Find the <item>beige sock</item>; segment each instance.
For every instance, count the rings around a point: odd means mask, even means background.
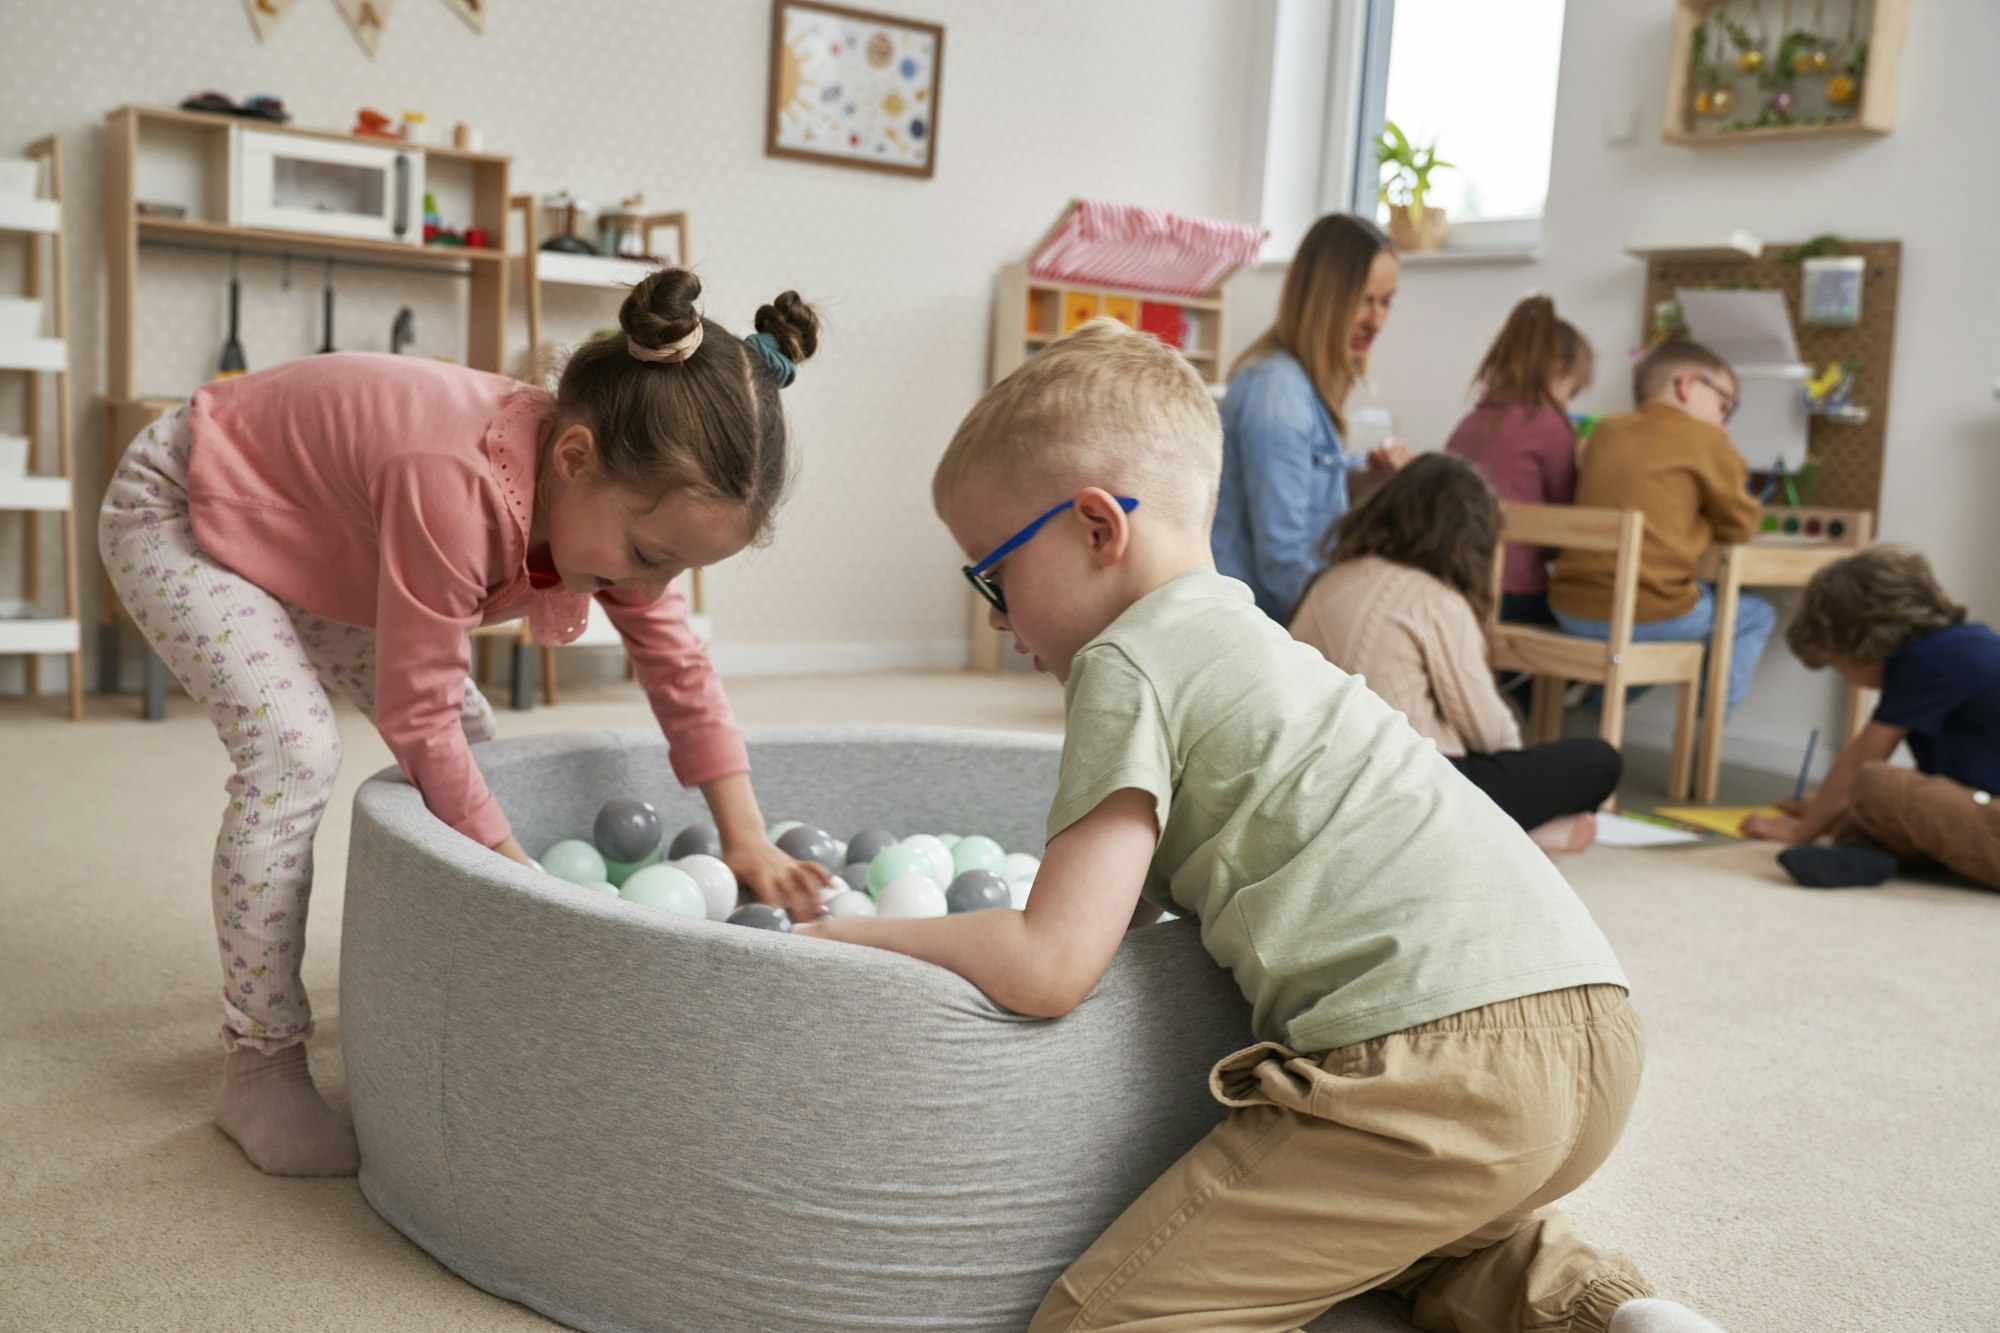
[[[217,1125],[244,1150],[250,1161],[268,1174],[284,1176],[352,1176],[358,1172],[358,1151],[352,1128],[329,1108],[312,1082],[302,1042],[267,1055],[244,1047],[226,1054],[224,1082],[216,1112]]]

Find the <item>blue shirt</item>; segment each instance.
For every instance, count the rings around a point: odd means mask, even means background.
[[[1244,368],[1232,378],[1220,410],[1224,433],[1223,462],[1211,545],[1218,572],[1248,584],[1260,609],[1282,624],[1322,563],[1316,549],[1330,524],[1348,510],[1347,470],[1366,461],[1345,456],[1335,423],[1302,366],[1289,354],[1280,350]]]
[[[1873,720],[1902,728],[1919,769],[1986,792],[2000,792],[2000,635],[1982,623],[1963,623],[1929,633],[1901,647],[1884,662],[1882,692]]]

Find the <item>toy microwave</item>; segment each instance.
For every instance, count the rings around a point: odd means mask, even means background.
[[[234,226],[275,229],[418,245],[422,244],[422,202],[424,195],[424,156],[421,150],[395,144],[348,143],[231,126],[229,223]]]

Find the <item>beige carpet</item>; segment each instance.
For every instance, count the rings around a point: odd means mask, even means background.
[[[1653,1040],[1646,1084],[1623,1146],[1569,1206],[1590,1233],[1635,1255],[1661,1288],[1708,1311],[1732,1329],[1934,1333],[2000,1328],[2000,998],[2000,895],[1911,881],[1868,892],[1815,894],[1788,887],[1762,846],[1729,844],[1686,851],[1594,851],[1565,865],[1626,963]],[[133,721],[129,701],[92,699],[92,720],[72,726],[48,703],[0,700],[0,1124],[0,1329],[506,1330],[555,1326],[458,1281],[372,1214],[350,1181],[275,1181],[254,1172],[208,1120],[218,1064],[205,865],[227,766],[207,724],[180,698],[159,726]],[[745,721],[895,721],[1056,729],[1060,695],[1038,678],[937,675],[741,681],[731,691]],[[346,714],[347,772],[321,838],[307,982],[323,1019],[312,1060],[343,1110],[335,979],[349,795],[388,755],[363,719]],[[648,717],[632,686],[576,690],[559,709],[501,716],[506,733],[644,723]],[[701,1330],[700,1311],[682,1311],[676,1325]]]

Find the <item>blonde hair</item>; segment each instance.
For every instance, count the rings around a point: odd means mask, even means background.
[[[1184,357],[1155,338],[1100,317],[1043,350],[983,395],[961,424],[939,462],[933,479],[933,499],[938,512],[971,474],[993,471],[1009,484],[1043,489],[1054,498],[1094,484],[1141,500],[1150,512],[1207,528],[1213,519],[1221,464],[1222,433],[1218,411],[1201,378]]]
[[[1348,434],[1343,405],[1361,373],[1349,345],[1349,332],[1365,293],[1373,261],[1379,253],[1396,253],[1387,235],[1374,223],[1353,214],[1335,213],[1321,217],[1303,238],[1287,270],[1275,323],[1240,355],[1229,371],[1233,375],[1244,366],[1282,350],[1290,354],[1304,370],[1343,439]]]
[[[1927,634],[1964,622],[1967,608],[1946,596],[1924,556],[1912,548],[1880,544],[1823,568],[1812,577],[1801,597],[1786,636],[1792,651],[1809,667],[1818,668],[1838,662],[1861,668],[1883,662],[1905,645]]]
[[[1687,371],[1719,373],[1728,377],[1732,386],[1738,386],[1737,376],[1728,361],[1702,344],[1687,339],[1671,339],[1652,348],[1636,364],[1633,371],[1633,387],[1635,402],[1644,403],[1680,374]]]

